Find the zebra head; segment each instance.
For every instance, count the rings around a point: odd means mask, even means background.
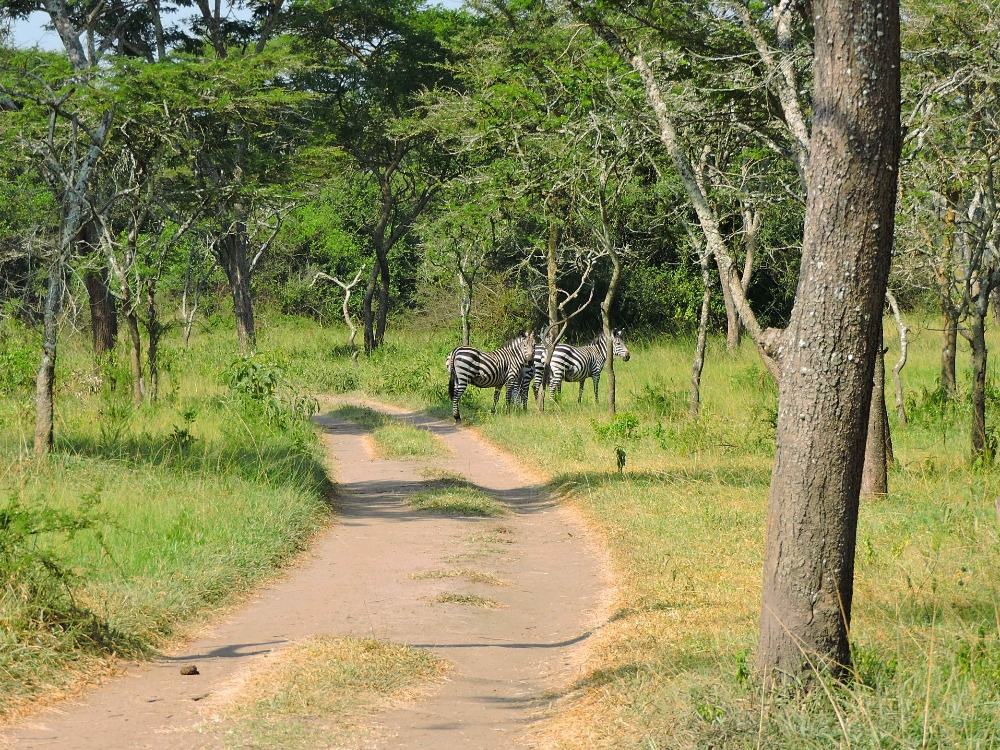
[[[530,330],[525,330],[508,345],[521,358],[522,364],[529,364],[533,361],[536,338],[535,332]]]
[[[629,361],[630,357],[630,354],[623,340],[624,332],[623,328],[616,331],[612,331],[611,337],[613,354],[625,361]]]

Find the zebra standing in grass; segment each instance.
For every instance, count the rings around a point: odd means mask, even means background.
[[[596,337],[591,344],[581,347],[559,344],[555,348],[550,365],[550,375],[548,379],[548,387],[551,395],[561,392],[562,382],[579,382],[580,386],[578,403],[582,401],[585,382],[587,378],[592,378],[596,403],[599,396],[599,384],[607,356],[608,342],[602,333]],[[521,402],[525,404],[527,397],[527,384],[531,381],[533,390],[537,397],[538,389],[542,386],[545,355],[545,347],[537,347],[534,353],[533,364],[522,371],[518,392]],[[623,340],[624,330],[611,331],[612,353],[624,361],[630,360],[630,354]]]
[[[535,341],[535,332],[525,331],[505,346],[491,352],[485,352],[471,347],[461,346],[454,349],[445,362],[449,373],[449,394],[453,407],[453,415],[456,421],[461,421],[459,410],[459,401],[470,384],[480,388],[496,388],[491,413],[496,411],[501,389],[506,385],[506,402],[509,406],[523,368],[531,362]]]

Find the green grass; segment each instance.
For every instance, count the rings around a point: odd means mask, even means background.
[[[259,662],[255,671],[232,699],[219,713],[220,722],[206,725],[202,730],[220,736],[227,748],[279,747],[288,750],[310,750],[314,748],[354,746],[371,734],[364,721],[373,714],[419,695],[420,691],[441,680],[449,670],[448,664],[424,650],[367,639],[322,636],[309,639],[288,648],[265,662]]]
[[[372,436],[377,452],[381,457],[393,459],[414,460],[446,456],[451,452],[442,440],[430,432],[368,407],[352,405],[343,405],[330,412],[333,416],[352,421],[372,431]]]
[[[69,512],[88,502],[97,522],[75,533],[39,533],[32,542],[73,575],[66,579],[77,609],[62,608],[61,619],[30,617],[12,584],[0,589],[0,713],[12,715],[40,697],[47,701],[109,672],[115,655],[141,658],[238,598],[289,561],[330,518],[325,460],[311,422],[285,409],[273,413],[230,398],[221,375],[234,357],[234,341],[217,334],[195,338],[186,353],[169,337],[164,346],[162,400],[136,408],[131,402],[127,370],[106,370],[103,387],[99,386],[81,336],[63,336],[59,355],[55,451],[42,463],[29,457],[32,416],[30,387],[7,388],[0,398],[0,515],[15,502],[39,518],[50,512]],[[27,348],[34,342],[29,334],[14,331]],[[106,385],[113,376],[119,384],[113,392]]]
[[[451,479],[443,479],[432,482],[435,486],[417,493],[405,500],[410,506],[418,510],[448,515],[487,517],[501,517],[508,512],[505,506],[480,489],[464,481]]]
[[[551,487],[579,507],[604,537],[610,550],[617,589],[610,620],[590,641],[585,675],[560,697],[540,731],[545,744],[559,748],[988,747],[1000,744],[1000,542],[993,498],[1000,494],[1000,472],[991,467],[972,470],[968,460],[967,346],[958,354],[966,388],[960,398],[943,406],[934,396],[940,360],[938,322],[912,320],[910,361],[903,373],[909,404],[910,423],[899,424],[887,389],[896,457],[887,498],[864,503],[861,510],[852,637],[858,674],[853,682],[804,693],[761,693],[753,675],[760,600],[762,542],[773,449],[776,394],[749,342],[732,355],[718,336],[710,340],[703,384],[703,412],[696,422],[686,416],[693,342],[682,339],[630,343],[631,362],[617,363],[619,416],[613,420],[589,398],[546,403],[546,411],[489,415],[490,394],[474,390],[462,400],[463,421],[551,478]],[[376,371],[388,360],[410,362],[424,351],[443,351],[453,342],[409,330],[392,338],[383,358],[363,364],[365,382],[385,384]],[[379,396],[447,417],[443,375],[431,369],[427,380]],[[886,321],[887,371],[897,356],[895,329]],[[1000,397],[991,373],[988,417],[993,426]],[[472,540],[495,545],[508,537],[494,534]],[[623,475],[616,468],[619,448],[628,457]],[[1000,337],[990,332],[994,352],[1000,351]]]

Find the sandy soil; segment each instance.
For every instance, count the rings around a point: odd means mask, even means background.
[[[446,459],[401,462],[374,458],[363,430],[351,423],[320,416],[338,482],[338,523],[317,540],[308,558],[198,639],[150,664],[129,665],[126,674],[96,690],[79,703],[51,708],[0,734],[0,742],[19,749],[211,748],[219,746],[219,736],[196,730],[249,670],[265,668],[268,655],[303,637],[322,634],[368,636],[426,648],[455,664],[449,679],[421,701],[377,716],[378,732],[364,744],[370,748],[506,748],[526,746],[524,731],[542,704],[545,693],[578,677],[581,649],[603,610],[602,574],[598,555],[584,525],[570,510],[549,498],[512,459],[477,439],[472,432],[416,414],[380,407],[434,432],[447,442],[453,455]],[[455,518],[414,511],[402,501],[430,481],[420,472],[427,467],[457,472],[509,505],[513,513],[503,518]],[[450,568],[470,568],[490,572],[511,583],[502,588],[454,578],[415,579],[414,574]],[[490,610],[434,601],[445,592],[476,594],[501,602],[505,608]],[[181,676],[181,665],[196,664],[201,675]]]

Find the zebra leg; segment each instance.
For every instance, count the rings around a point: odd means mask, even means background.
[[[499,399],[501,390],[503,386],[495,388],[493,407],[490,411],[491,415],[496,413],[497,406]]]
[[[599,403],[599,390],[600,374],[593,376],[593,383],[595,399],[595,404]],[[581,388],[581,398],[582,396],[582,386]]]
[[[453,412],[453,416],[457,423],[461,421],[459,409],[459,402],[467,387],[466,384],[457,383],[454,389],[452,398]]]
[[[582,398],[584,390],[585,384],[585,379],[580,381],[579,388],[578,400],[578,404],[582,403]]]

